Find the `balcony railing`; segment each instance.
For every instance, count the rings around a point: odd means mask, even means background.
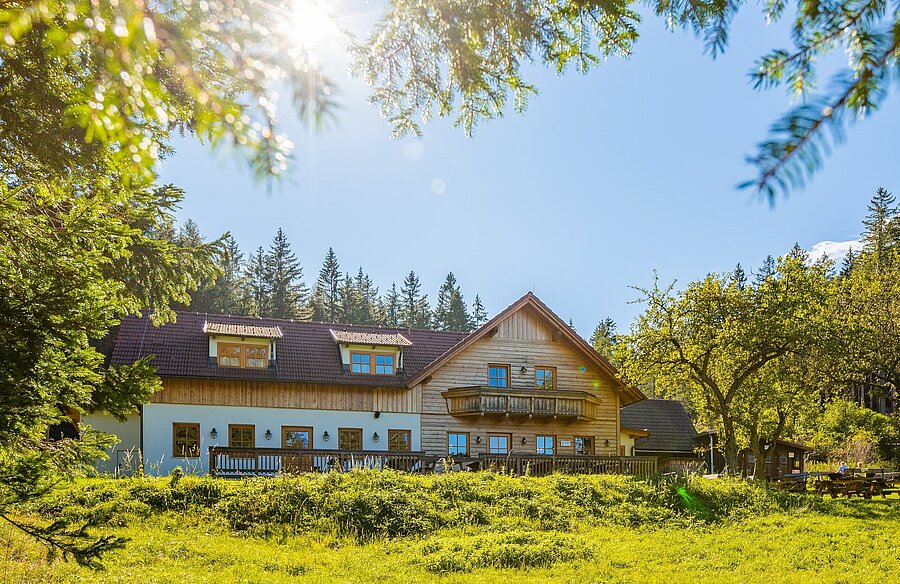
[[[576,390],[524,389],[481,386],[471,386],[447,389],[443,393],[449,413],[455,416],[492,415],[565,418],[583,420],[591,420],[597,418],[596,409],[600,402],[599,398],[589,392]]]
[[[377,470],[390,469],[415,473],[427,472],[433,469],[437,457],[418,452],[397,452],[362,450],[358,451],[309,449],[209,447],[209,473],[218,476],[253,476],[286,473],[348,471],[356,468]]]
[[[518,475],[545,476],[557,472],[567,474],[622,474],[648,478],[654,476],[657,471],[657,457],[631,457],[580,455],[486,454],[479,457],[479,465],[482,470],[499,470]]]

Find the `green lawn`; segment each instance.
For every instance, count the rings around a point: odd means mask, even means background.
[[[3,525],[0,532],[5,547],[2,582],[500,582],[511,584],[534,582],[893,582],[900,576],[900,501],[895,497],[883,500],[826,501],[817,508],[775,512],[706,523],[646,527],[578,521],[559,529],[534,523],[492,521],[485,525],[441,528],[415,537],[379,537],[368,543],[342,535],[314,530],[299,534],[275,529],[272,533],[237,531],[218,514],[195,510],[165,511],[117,522],[128,524],[111,528],[114,533],[131,539],[127,548],[106,558],[106,571],[97,572],[58,560],[48,564],[42,547]]]

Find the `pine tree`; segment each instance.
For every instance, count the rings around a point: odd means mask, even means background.
[[[332,248],[329,248],[320,270],[312,300],[312,319],[321,322],[337,322],[340,311],[340,298],[339,291],[342,277],[338,260]]]
[[[471,331],[480,327],[488,320],[487,314],[479,295],[477,293],[472,307],[471,322]]]
[[[849,277],[853,269],[856,257],[851,246],[843,259],[840,270],[838,274],[839,278],[844,278]]]
[[[876,193],[872,198],[868,206],[868,213],[863,222],[866,228],[862,235],[863,251],[872,254],[875,261],[876,273],[880,273],[886,260],[888,250],[897,244],[900,239],[900,218],[898,218],[898,208],[895,204],[895,198],[890,192],[883,188],[878,188]]]
[[[429,304],[427,300],[427,295],[421,295],[421,286],[418,278],[414,271],[410,271],[404,281],[401,291],[401,301],[400,320],[401,326],[408,328],[429,328],[431,325],[431,312]]]
[[[577,333],[577,329],[575,328],[573,320],[570,318],[568,322],[568,325],[571,330],[572,328],[572,331]]]
[[[446,324],[447,328],[445,330],[460,332],[467,332],[471,330],[471,317],[468,312],[462,295],[458,286],[451,294],[448,307]]]
[[[754,281],[754,286],[757,287],[775,274],[776,269],[774,256],[768,255],[760,268],[757,272]]]
[[[201,232],[198,225],[192,219],[188,218],[179,230],[176,239],[176,243],[183,246],[196,246],[201,245],[204,241],[204,237]]]
[[[197,288],[190,293],[190,302],[187,306],[177,302],[174,307],[178,309],[187,309],[198,312],[217,312],[215,305],[213,289],[214,282],[205,280],[198,283]],[[189,218],[174,234],[173,239],[174,243],[181,248],[196,248],[205,244],[205,239],[196,222]],[[222,257],[217,257],[218,261]]]
[[[607,317],[597,325],[592,334],[590,341],[596,351],[615,364],[614,357],[614,350],[617,339],[615,333],[617,325],[611,318]]]
[[[268,258],[264,248],[260,245],[255,254],[250,255],[245,271],[244,286],[245,312],[249,315],[262,317],[270,316],[268,268]]]
[[[352,324],[358,324],[359,307],[361,303],[353,278],[348,273],[343,279],[338,290],[339,308],[337,319],[333,322]]]
[[[214,283],[212,289],[213,306],[211,312],[230,314],[242,314],[241,291],[243,284],[243,278],[242,269],[243,255],[235,239],[229,232],[223,238],[224,252],[217,262],[221,275]]]
[[[449,327],[449,313],[451,298],[454,292],[458,290],[458,285],[454,275],[451,271],[446,277],[444,282],[438,292],[437,299],[434,311],[434,325],[437,330],[451,330]]]
[[[736,285],[738,289],[744,289],[746,285],[747,281],[747,276],[740,263],[737,263],[732,274],[732,282]]]
[[[270,312],[269,316],[288,319],[307,317],[306,304],[310,293],[302,280],[302,268],[291,248],[288,240],[283,230],[279,228],[270,247],[266,260],[266,274]]]
[[[377,324],[380,320],[378,300],[378,289],[374,284],[371,278],[360,267],[355,280],[355,286],[357,294],[358,304],[357,311],[354,321],[357,324]]]
[[[396,288],[396,283],[392,283],[390,290],[386,293],[384,298],[381,303],[382,307],[381,309],[382,317],[380,322],[385,326],[396,327],[400,327],[402,309],[400,296]]]

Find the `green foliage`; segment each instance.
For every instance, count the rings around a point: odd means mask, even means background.
[[[619,353],[625,375],[634,382],[645,384],[651,379],[658,392],[686,400],[699,415],[699,424],[714,424],[719,431],[727,465],[735,469],[738,448],[749,446],[760,460],[765,458],[777,439],[791,434],[810,408],[815,408],[821,377],[816,367],[820,349],[833,335],[834,324],[828,308],[836,292],[829,277],[831,265],[826,259],[811,264],[803,251],[796,247],[772,264],[767,263],[752,284],[748,284],[742,270],[722,275],[712,274],[676,292],[672,286],[662,290],[656,282],[651,289],[641,290],[646,310],[638,318],[630,334],[621,338]]]
[[[58,490],[27,506],[29,510],[56,519],[88,521],[93,525],[123,525],[151,514],[172,511],[198,513],[212,521],[224,521],[233,530],[259,535],[317,533],[349,538],[362,542],[385,538],[424,536],[441,529],[489,528],[500,530],[571,532],[583,524],[652,527],[716,523],[811,506],[810,497],[782,493],[740,480],[718,480],[692,479],[683,483],[649,482],[621,476],[554,476],[542,478],[518,478],[492,473],[458,473],[422,477],[397,472],[359,472],[260,478],[230,482],[209,477],[104,479],[82,481],[75,487]]]
[[[900,441],[900,428],[894,419],[844,399],[834,399],[826,405],[825,410],[817,429],[810,437],[810,444],[816,448],[817,455],[824,460],[833,461],[845,460],[852,466],[859,462],[867,464],[881,460],[898,460],[897,445]],[[866,453],[868,444],[871,451]]]

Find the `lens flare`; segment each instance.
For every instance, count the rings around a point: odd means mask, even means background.
[[[314,0],[294,0],[289,19],[287,23],[292,37],[299,46],[308,49],[316,48],[329,39],[337,37],[340,33],[327,2]]]

